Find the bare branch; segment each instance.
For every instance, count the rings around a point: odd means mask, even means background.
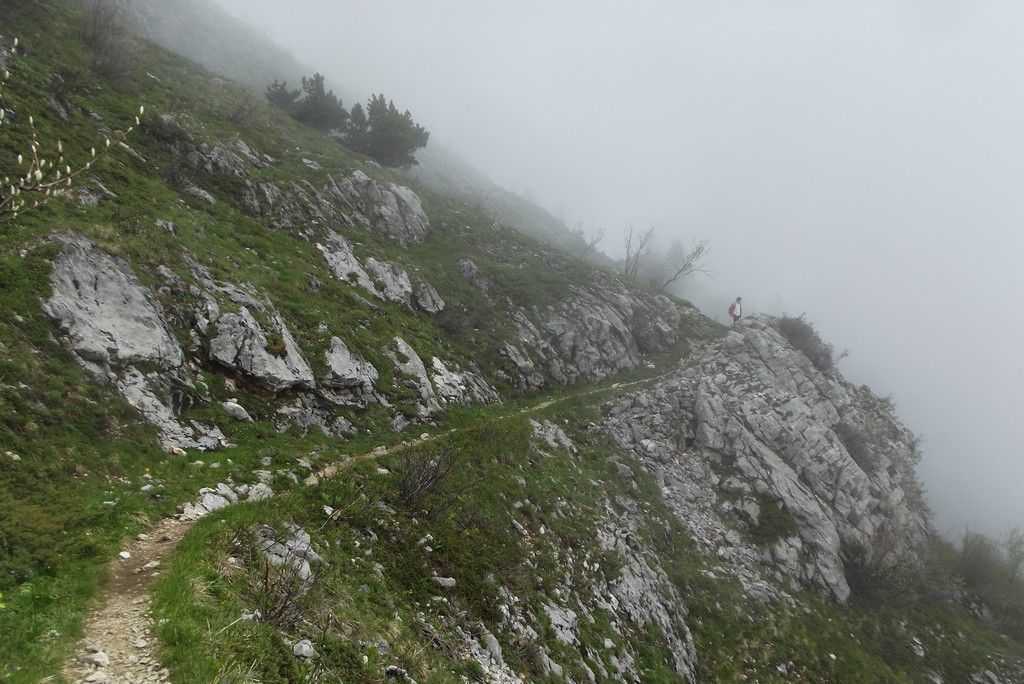
[[[667,290],[671,284],[693,273],[702,273],[706,275],[711,275],[706,265],[706,260],[710,251],[708,240],[699,240],[694,239],[692,248],[685,254],[662,286],[661,290]]]
[[[653,237],[654,231],[653,227],[643,232],[638,231],[630,224],[625,234],[625,256],[623,266],[623,272],[626,277],[632,280],[636,280],[644,260],[648,255]]]
[[[598,245],[603,241],[606,236],[606,229],[603,227],[598,227],[585,238],[585,254],[589,254],[596,251]]]

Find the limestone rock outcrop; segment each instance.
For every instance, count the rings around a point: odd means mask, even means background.
[[[769,317],[745,318],[716,349],[695,365],[608,404],[604,428],[619,445],[630,450],[657,477],[671,506],[696,540],[731,565],[751,595],[770,600],[780,596],[765,580],[789,580],[820,591],[843,603],[848,597],[847,565],[883,567],[919,548],[934,531],[912,469],[917,459],[915,436],[898,420],[886,402],[830,373],[822,372],[786,339]],[[732,529],[735,525],[751,533],[745,537]]]
[[[429,314],[437,314],[444,310],[445,302],[441,296],[431,283],[424,280],[419,280],[414,287],[414,296],[416,305],[422,310]]]
[[[493,403],[499,401],[499,397],[495,389],[487,384],[478,370],[470,370],[450,369],[439,357],[433,357],[431,361],[431,378],[437,394],[443,403],[468,403],[472,402],[487,403]]]
[[[331,188],[332,194],[342,200],[348,208],[373,230],[386,236],[405,246],[422,242],[430,232],[429,220],[416,193],[406,187],[391,182],[374,180],[359,170],[350,176],[334,184]]]
[[[225,314],[216,322],[216,334],[210,341],[209,351],[211,359],[252,379],[269,389],[278,392],[293,389],[312,389],[315,385],[313,374],[298,348],[283,319],[275,312],[271,317],[270,324],[272,340],[265,329],[253,316],[246,307],[242,307],[237,314]]]
[[[124,398],[160,431],[161,445],[166,449],[212,449],[225,444],[224,435],[215,427],[193,422],[183,426],[179,414],[191,404],[191,380],[181,347],[168,325],[163,309],[151,292],[141,284],[127,262],[100,249],[84,237],[73,234],[58,234],[53,239],[61,248],[54,260],[50,278],[52,293],[43,304],[43,310],[56,326],[77,360],[94,376],[115,386]],[[159,370],[141,371],[137,366],[152,367]]]
[[[325,358],[329,370],[321,379],[321,386],[340,402],[350,400],[354,403],[363,404],[376,399],[375,384],[379,376],[377,369],[362,357],[352,352],[340,338],[332,337]]]
[[[370,257],[365,260],[365,267],[378,289],[383,295],[385,299],[406,307],[411,308],[412,304],[413,290],[412,284],[408,274],[404,269],[391,262],[383,261]]]
[[[96,373],[103,373],[106,367],[121,367],[138,363],[151,363],[163,368],[175,368],[181,365],[183,356],[180,346],[164,320],[163,310],[156,298],[140,283],[129,265],[124,260],[106,253],[81,236],[63,233],[55,238],[61,249],[54,261],[51,276],[52,294],[43,307],[45,312],[57,325],[78,358]]]
[[[397,369],[405,379],[405,384],[416,392],[417,398],[416,405],[419,417],[426,417],[440,409],[440,405],[422,360],[415,350],[404,340],[399,337],[395,337],[396,352],[390,352]]]
[[[581,381],[597,381],[619,372],[639,366],[647,355],[663,351],[683,338],[685,325],[702,326],[702,318],[695,308],[660,295],[639,294],[623,286],[619,281],[609,279],[586,286],[575,286],[568,297],[556,306],[514,309],[512,317],[520,337],[520,347],[506,348],[506,355],[520,369],[523,385],[536,386],[530,365],[542,367],[559,384],[570,384]],[[528,351],[532,360],[523,353],[523,349]]]
[[[335,232],[329,231],[326,245],[318,243],[317,247],[323,255],[333,275],[339,280],[361,287],[379,299],[383,298],[383,294],[379,291],[353,253],[350,243],[343,237]]]

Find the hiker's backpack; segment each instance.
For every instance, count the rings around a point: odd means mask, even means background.
[[[734,302],[732,303],[731,303],[728,309],[728,314],[731,316],[735,316],[736,307],[736,303]]]

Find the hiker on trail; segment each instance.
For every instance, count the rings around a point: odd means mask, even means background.
[[[733,303],[728,307],[728,312],[732,319],[734,326],[739,321],[742,316],[742,297],[737,297]]]

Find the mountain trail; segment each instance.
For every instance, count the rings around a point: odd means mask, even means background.
[[[148,532],[140,535],[122,551],[112,565],[110,579],[97,608],[86,620],[83,636],[76,647],[74,659],[65,665],[63,674],[68,681],[95,684],[156,684],[170,681],[168,672],[161,664],[150,611],[151,587],[160,573],[162,559],[179,544],[196,520],[173,516],[160,521]],[[712,343],[695,351],[675,368],[655,376],[573,392],[512,411],[498,419],[538,412],[560,402],[589,396],[610,390],[618,391],[654,382],[694,365],[717,347]],[[459,427],[355,455],[329,464],[303,481],[309,487],[334,476],[354,463],[393,454],[459,432]]]
[[[74,661],[65,666],[64,675],[68,681],[98,683],[152,683],[169,682],[169,673],[160,665],[149,612],[150,587],[160,572],[160,562],[164,555],[178,544],[194,522],[167,517],[145,534],[141,534],[114,561],[109,582],[99,609],[88,617]]]

